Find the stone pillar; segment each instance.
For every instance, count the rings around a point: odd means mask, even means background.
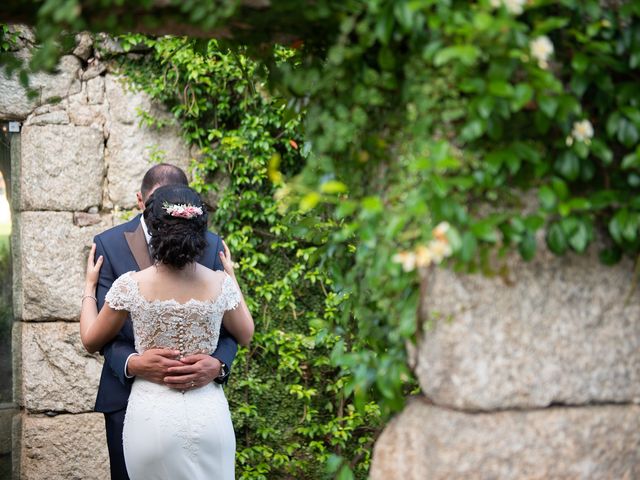
[[[411,360],[423,393],[389,424],[375,446],[371,476],[372,480],[385,479],[560,479],[631,479],[640,477],[640,295],[633,291],[633,263],[627,260],[612,268],[600,264],[595,249],[585,256],[569,255],[560,259],[543,249],[530,264],[513,255],[506,260],[507,276],[490,278],[479,275],[462,275],[443,269],[434,271],[428,281],[428,294],[423,300],[423,318],[427,319],[417,348],[411,349]]]
[[[85,353],[80,341],[78,321],[86,258],[93,236],[132,215],[143,173],[152,165],[154,156],[186,168],[190,162],[190,154],[175,125],[153,130],[139,125],[138,109],[160,117],[169,123],[172,117],[144,94],[131,91],[123,80],[110,72],[110,65],[95,58],[91,39],[88,35],[80,35],[75,53],[62,58],[55,75],[33,75],[30,83],[41,92],[38,98],[30,99],[17,80],[0,72],[0,118],[22,121],[21,135],[14,137],[12,159],[14,309],[16,319],[13,334],[14,376],[14,400],[21,409],[13,428],[14,479],[108,479],[109,475],[103,416],[93,410],[103,358]],[[24,48],[15,54],[27,58],[33,40],[25,29]]]

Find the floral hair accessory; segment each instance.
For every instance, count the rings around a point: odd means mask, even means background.
[[[185,204],[169,204],[168,202],[164,202],[162,207],[170,216],[175,217],[190,219],[202,215],[203,211],[201,207]]]

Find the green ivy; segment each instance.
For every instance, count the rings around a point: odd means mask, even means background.
[[[237,459],[239,479],[305,478],[316,479],[345,468],[340,458],[354,459],[355,478],[365,478],[369,463],[372,440],[380,427],[381,412],[373,402],[363,409],[357,409],[343,387],[351,376],[332,365],[330,356],[341,338],[326,328],[341,312],[344,298],[334,292],[329,273],[318,264],[318,248],[327,238],[301,239],[301,219],[294,215],[284,216],[274,199],[276,165],[281,175],[294,175],[301,171],[307,159],[301,137],[301,114],[287,108],[287,102],[266,92],[267,70],[240,51],[229,51],[215,41],[200,41],[178,38],[151,39],[138,35],[127,35],[122,40],[123,48],[150,49],[143,60],[125,59],[122,70],[134,84],[170,108],[188,140],[198,151],[193,164],[194,186],[207,198],[216,198],[216,205],[212,212],[213,229],[225,238],[239,265],[238,276],[256,322],[256,333],[252,346],[240,350],[233,368],[235,372],[227,390],[238,442]],[[296,62],[294,51],[276,47],[274,62]],[[151,127],[159,124],[148,112],[141,112],[141,121]]]

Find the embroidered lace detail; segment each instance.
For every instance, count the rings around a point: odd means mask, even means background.
[[[147,300],[140,293],[137,282],[128,271],[114,282],[105,299],[113,309],[129,311],[132,317],[136,351],[140,353],[153,348],[163,348],[179,350],[182,355],[201,353],[211,354],[217,346],[222,318],[225,311],[235,309],[240,301],[240,293],[233,279],[226,274],[221,286],[220,294],[213,300],[203,301],[192,299],[183,304],[173,300]]]

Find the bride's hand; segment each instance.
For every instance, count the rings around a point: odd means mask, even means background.
[[[230,250],[226,244],[223,240],[221,240],[224,247],[224,251],[218,252],[225,272],[229,275],[233,277],[235,276],[234,271],[234,263],[231,258]]]
[[[87,261],[85,281],[87,287],[91,287],[95,288],[98,282],[99,274],[103,262],[103,258],[102,254],[96,261],[94,261],[96,248],[96,244],[93,242]]]

